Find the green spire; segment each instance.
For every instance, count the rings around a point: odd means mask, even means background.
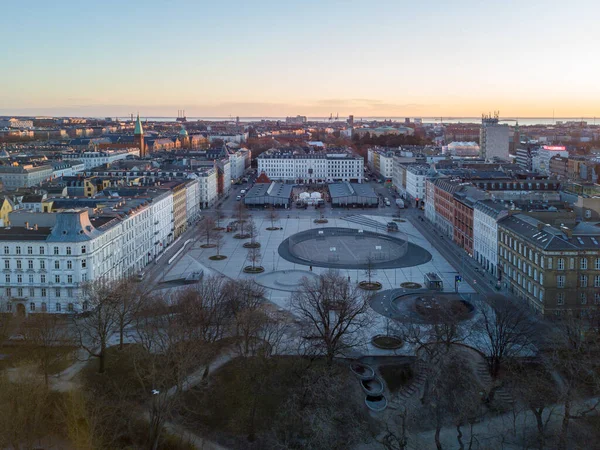
[[[139,114],[138,112],[137,117],[134,131],[134,135],[144,135],[142,125]]]

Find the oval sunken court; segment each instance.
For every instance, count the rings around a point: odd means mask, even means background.
[[[309,265],[326,268],[365,269],[369,266],[374,269],[387,269],[409,267],[425,264],[432,259],[432,255],[425,249],[408,241],[407,237],[401,233],[393,236],[358,229],[329,227],[309,230],[297,233],[284,240],[279,246],[278,251],[281,257],[296,264]]]

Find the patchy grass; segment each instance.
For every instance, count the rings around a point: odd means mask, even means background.
[[[378,370],[381,376],[384,380],[389,390],[394,393],[410,383],[414,377],[414,374],[410,364],[400,364],[396,365],[381,365]]]
[[[13,345],[5,345],[0,348],[0,370],[17,367],[24,364],[36,362],[35,352],[37,348],[26,343],[16,343]],[[58,346],[54,348],[57,356],[50,366],[49,371],[50,374],[56,374],[61,372],[67,368],[75,362],[77,347],[73,346]]]
[[[281,417],[287,401],[296,395],[302,395],[302,384],[308,371],[326,371],[325,361],[321,360],[310,360],[300,357],[272,357],[266,361],[256,358],[237,358],[229,362],[211,375],[209,386],[195,388],[185,394],[185,404],[182,410],[182,414],[190,425],[200,427],[206,433],[213,433],[221,436],[225,435],[244,443],[249,431],[253,410],[255,407],[254,432],[259,436],[277,427],[286,419]],[[344,392],[340,401],[353,403],[353,393],[361,393],[359,384],[344,365],[335,363],[332,369],[336,382],[343,383],[349,386]],[[356,400],[357,405],[362,398],[360,394]],[[310,389],[311,382],[305,389]]]

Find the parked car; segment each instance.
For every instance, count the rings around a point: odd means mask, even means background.
[[[243,198],[239,195],[237,196],[236,197],[236,201],[239,201]]]

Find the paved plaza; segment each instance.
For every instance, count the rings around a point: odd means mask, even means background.
[[[227,256],[226,260],[215,261],[208,259],[215,254],[215,248],[201,249],[199,240],[185,250],[186,258],[182,258],[171,267],[164,278],[168,278],[171,271],[182,273],[182,264],[195,270],[200,266],[204,268],[205,274],[219,273],[230,278],[253,278],[266,286],[268,298],[282,308],[288,308],[291,286],[299,280],[299,271],[311,273],[309,265],[290,262],[280,256],[278,250],[281,243],[286,239],[302,231],[334,227],[355,229],[388,234],[385,227],[390,217],[365,215],[347,216],[348,220],[343,217],[328,217],[328,224],[314,224],[314,217],[295,217],[278,219],[277,224],[282,229],[275,231],[266,231],[271,224],[265,213],[257,212],[252,215],[258,230],[257,241],[261,243],[261,257],[259,265],[264,266],[265,272],[261,275],[250,275],[243,272],[243,267],[250,264],[247,260],[248,250],[242,245],[249,240],[240,240],[233,237],[234,233],[224,233],[224,241],[220,253]],[[393,269],[377,269],[372,278],[382,283],[384,289],[398,288],[402,282],[411,281],[422,284],[426,273],[435,272],[443,279],[445,291],[453,291],[456,271],[422,235],[409,221],[398,223],[401,233],[409,242],[423,248],[431,255],[431,259],[425,263],[413,266]],[[358,282],[366,277],[363,269],[340,269],[340,273],[348,277],[351,281]],[[460,283],[458,292],[465,293],[475,292],[467,283]],[[318,275],[330,269],[313,266],[312,273]],[[293,271],[288,278],[294,278],[286,282],[286,271]],[[200,265],[190,264],[190,257]],[[280,280],[277,286],[270,280]]]

